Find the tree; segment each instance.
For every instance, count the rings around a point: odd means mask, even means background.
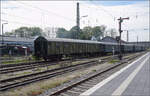
[[[30,35],[28,36],[41,36],[43,34],[44,36],[44,33],[41,32],[43,32],[41,28],[37,27],[30,27],[29,30],[28,30]]]
[[[18,36],[21,37],[25,37],[38,36],[44,35],[44,34],[41,28],[37,27],[21,27],[19,28],[14,30],[14,32],[10,32],[9,34],[13,34]]]
[[[86,40],[90,40],[92,37],[92,27],[88,26],[86,28],[85,26],[82,30],[81,37],[79,38]]]
[[[69,35],[69,38],[76,39],[80,39],[80,37],[82,32],[81,28],[78,33],[78,28],[79,27],[75,26],[71,28],[68,35]]]
[[[16,33],[14,34],[20,37],[26,37],[29,30],[28,31],[28,27],[21,27],[19,28],[14,31]]]
[[[56,37],[61,38],[68,38],[69,36],[68,37],[69,33],[65,28],[58,28],[57,32],[55,33],[57,34]]]
[[[14,34],[11,32],[5,32],[5,36],[10,36]]]
[[[106,26],[102,25],[101,26],[97,26],[92,29],[92,36],[93,36],[97,38],[97,40],[99,40],[104,37],[105,29],[106,31]]]
[[[101,26],[97,26],[93,28],[89,26],[83,28],[82,30],[80,29],[78,33],[78,27],[77,26],[73,26],[68,32],[65,28],[59,28],[57,32],[57,37],[62,38],[67,38],[76,39],[91,40],[92,37],[98,39],[96,40],[100,40],[100,38],[104,37],[105,29],[106,31],[106,26],[102,25]]]

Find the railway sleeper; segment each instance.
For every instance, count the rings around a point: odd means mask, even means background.
[[[89,84],[96,85],[98,83],[96,82],[90,82],[88,81],[83,84]]]
[[[91,84],[87,84],[84,83],[80,85],[82,86],[89,87],[93,87],[93,85]]]
[[[81,92],[81,93],[86,91],[87,90],[75,88],[72,88],[71,91]]]
[[[101,81],[98,79],[92,79],[87,82],[90,82],[93,83],[91,82],[95,83],[99,83]]]
[[[83,89],[88,89],[92,87],[80,86],[82,85],[77,85],[76,88]]]
[[[57,96],[70,96],[70,95],[63,93],[62,93]]]
[[[71,90],[66,91],[74,94],[80,94],[82,92]]]
[[[104,78],[99,76],[94,78],[90,81],[99,82]]]
[[[69,90],[63,93],[66,94],[68,95],[66,96],[79,96],[80,93],[74,92]]]

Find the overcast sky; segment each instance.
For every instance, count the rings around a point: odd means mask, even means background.
[[[130,17],[130,19],[129,20],[125,20],[122,24],[122,29],[125,30],[129,30],[129,41],[136,41],[138,35],[139,41],[148,41],[149,39],[149,1],[147,0],[137,0],[129,1],[116,1],[112,0],[112,1],[78,1],[79,3],[80,2],[80,15],[81,19],[80,24],[81,22],[81,28],[82,28],[89,25],[91,26],[106,25],[108,30],[110,28],[116,28],[118,31],[118,20],[116,20],[120,17]],[[76,5],[77,1],[5,1],[1,1],[1,24],[5,22],[8,22],[8,24],[4,26],[4,32],[13,30],[14,29],[18,28],[21,26],[31,26],[29,27],[37,26],[42,28],[43,29],[46,27],[63,27],[69,30],[71,27],[76,25]],[[122,36],[124,41],[125,39],[126,41],[126,32],[123,32]],[[85,18],[81,17],[86,15],[88,15],[88,17],[83,17]]]

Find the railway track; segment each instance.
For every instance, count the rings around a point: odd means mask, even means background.
[[[57,61],[52,61],[54,62],[46,61],[35,62],[29,63],[16,64],[12,64],[2,65],[0,68],[0,74],[4,74],[8,73],[21,71],[26,70],[32,69],[40,67],[46,67],[51,65],[55,65],[61,62],[69,60],[68,61],[71,59],[63,59],[65,60]],[[108,57],[102,59],[105,59],[110,58],[110,56]],[[81,58],[80,60],[82,60]],[[74,61],[76,61],[75,59]]]
[[[88,62],[75,65],[67,66],[68,67],[58,68],[54,69],[41,72],[39,72],[31,74],[20,76],[6,79],[2,80],[0,80],[1,84],[0,82],[0,91],[4,91],[12,88],[24,85],[38,81],[50,78],[64,74],[70,72],[83,68],[93,66],[93,64],[98,64],[97,61],[98,63],[97,59],[96,61],[94,60],[89,62]],[[103,59],[102,63],[106,62],[107,61],[105,60],[109,58],[105,58],[105,59]]]
[[[0,74],[4,74],[8,73],[21,71],[26,70],[27,70],[39,67],[45,67],[50,65],[54,65],[58,63],[59,62],[46,62],[42,61],[44,62],[40,62],[28,63],[23,65],[19,64],[19,66],[15,66],[3,68],[0,69]]]
[[[127,62],[136,58],[139,56],[142,56],[140,55],[136,56],[138,55],[134,56],[131,58],[124,58],[125,60],[123,62],[114,64],[114,65],[108,67],[96,72],[92,74],[89,74],[81,78],[82,79],[75,80],[68,85],[67,83],[67,85],[60,88],[56,88],[55,90],[51,91],[47,91],[39,96],[79,96],[79,95],[95,85],[106,78],[107,77],[118,70],[119,70],[126,65],[124,64],[127,63]]]
[[[0,87],[0,91],[2,91],[16,87],[24,85],[38,81],[50,78],[66,73],[70,72],[83,68],[92,66],[93,64],[97,64],[98,61],[92,60],[94,61],[90,61],[88,62],[75,65],[68,66],[66,67],[58,68],[54,69],[41,72],[39,72],[31,74],[21,76],[9,78],[8,79],[0,80],[1,84]],[[109,58],[107,58],[102,59],[105,60]],[[104,62],[103,60],[102,62]]]
[[[44,61],[38,61],[34,62],[30,61],[32,62],[21,63],[13,64],[1,64],[0,68],[4,68],[13,67],[19,66],[28,65],[40,63],[46,62]],[[47,62],[49,62],[48,60]]]

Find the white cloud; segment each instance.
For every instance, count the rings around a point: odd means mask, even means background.
[[[8,22],[9,24],[5,26],[5,31],[11,30],[17,28],[21,26],[38,26],[42,28],[47,27],[63,27],[69,30],[71,27],[76,25],[76,1],[26,1],[2,1],[2,12],[7,13],[10,15],[2,14],[1,13],[1,18],[10,21],[15,21],[19,22],[18,24],[14,23]],[[120,17],[130,17],[130,20],[126,21],[123,22],[123,29],[130,29],[129,33],[130,37],[129,40],[132,41],[136,41],[136,37],[139,36],[139,40],[145,41],[148,40],[148,31],[144,31],[141,29],[148,28],[149,28],[149,5],[148,1],[142,2],[144,3],[139,3],[127,5],[110,6],[96,5],[90,4],[83,1],[82,1],[80,5],[80,16],[88,15],[88,17],[84,18],[81,19],[81,28],[88,25],[92,26],[101,25],[105,25],[109,28],[114,28],[118,29],[118,20],[116,20]],[[125,41],[126,39],[126,34],[124,31],[123,36],[122,36]],[[34,7],[32,6],[36,6],[40,8],[41,9],[33,8]],[[25,3],[27,5],[25,5],[21,3]],[[24,24],[19,24],[21,23],[26,23]],[[142,31],[143,32],[145,33],[143,35]],[[115,16],[115,20],[114,22],[114,18]],[[134,31],[131,30],[135,29],[134,30]],[[31,6],[26,6],[29,5]],[[15,16],[10,16],[13,15]],[[137,19],[136,17],[137,14]]]

